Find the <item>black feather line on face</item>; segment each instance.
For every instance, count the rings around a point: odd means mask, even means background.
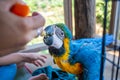
[[[65,52],[65,50],[63,46],[62,47],[58,49],[54,47],[49,47],[48,50],[49,48],[49,53],[54,56],[57,57],[62,56]]]

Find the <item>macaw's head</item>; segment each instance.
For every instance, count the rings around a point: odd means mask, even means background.
[[[45,28],[43,32],[44,33],[43,37],[44,35],[44,39],[43,40],[46,45],[53,47],[57,49],[61,48],[63,44],[63,40],[66,38],[68,38],[70,41],[72,39],[72,35],[70,30],[69,29],[65,24],[59,23],[57,24],[50,25]]]

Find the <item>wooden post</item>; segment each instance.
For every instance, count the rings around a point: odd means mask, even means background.
[[[65,24],[68,26],[72,33],[73,33],[72,20],[72,0],[64,0],[64,15],[65,19],[64,17],[65,21]]]
[[[111,16],[110,23],[109,34],[113,34],[114,30],[114,25],[115,27],[114,23],[115,25],[115,18],[116,6],[117,4],[115,3],[117,2],[112,0],[112,5]]]
[[[95,33],[95,22],[96,24],[95,17],[95,0],[74,0],[74,3],[75,7],[74,5],[75,11],[75,37],[76,39],[81,38],[86,38],[93,37]]]

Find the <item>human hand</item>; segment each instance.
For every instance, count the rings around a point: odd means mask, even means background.
[[[0,58],[0,65],[2,65],[15,64],[13,63],[19,64],[24,62],[25,63],[26,62],[35,64],[37,66],[42,66],[46,61],[47,57],[44,55],[42,55],[38,53],[11,53],[13,54],[9,54],[5,56],[1,57]]]
[[[47,57],[44,55],[42,55],[38,53],[17,53],[20,54],[22,56],[22,60],[21,58],[22,62],[26,62],[31,63],[37,66],[43,66],[43,65],[46,61]]]
[[[0,53],[2,50],[4,53],[4,49],[6,51],[7,49],[11,49],[12,48],[13,50],[14,51],[13,47],[14,48],[20,49],[23,46],[28,42],[37,36],[37,29],[41,27],[45,24],[45,20],[42,15],[41,15],[37,13],[33,13],[33,15],[28,17],[21,17],[16,15],[10,11],[11,8],[14,4],[19,3],[23,4],[22,0],[0,0]],[[1,52],[0,55],[4,55],[5,54],[1,54]]]

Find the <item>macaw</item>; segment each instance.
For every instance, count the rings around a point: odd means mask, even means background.
[[[53,58],[55,62],[58,66],[60,68],[64,71],[74,74],[78,76],[82,74],[83,74],[82,79],[83,80],[99,80],[100,74],[101,55],[102,45],[102,38],[87,38],[75,40],[72,40],[72,34],[68,27],[64,24],[63,23],[60,23],[56,24],[50,25],[45,28],[43,32],[44,32],[44,36],[43,40],[44,42],[48,47],[49,52]],[[107,46],[109,44],[113,41],[112,36],[107,36],[106,43]],[[81,79],[79,76],[79,80]]]

